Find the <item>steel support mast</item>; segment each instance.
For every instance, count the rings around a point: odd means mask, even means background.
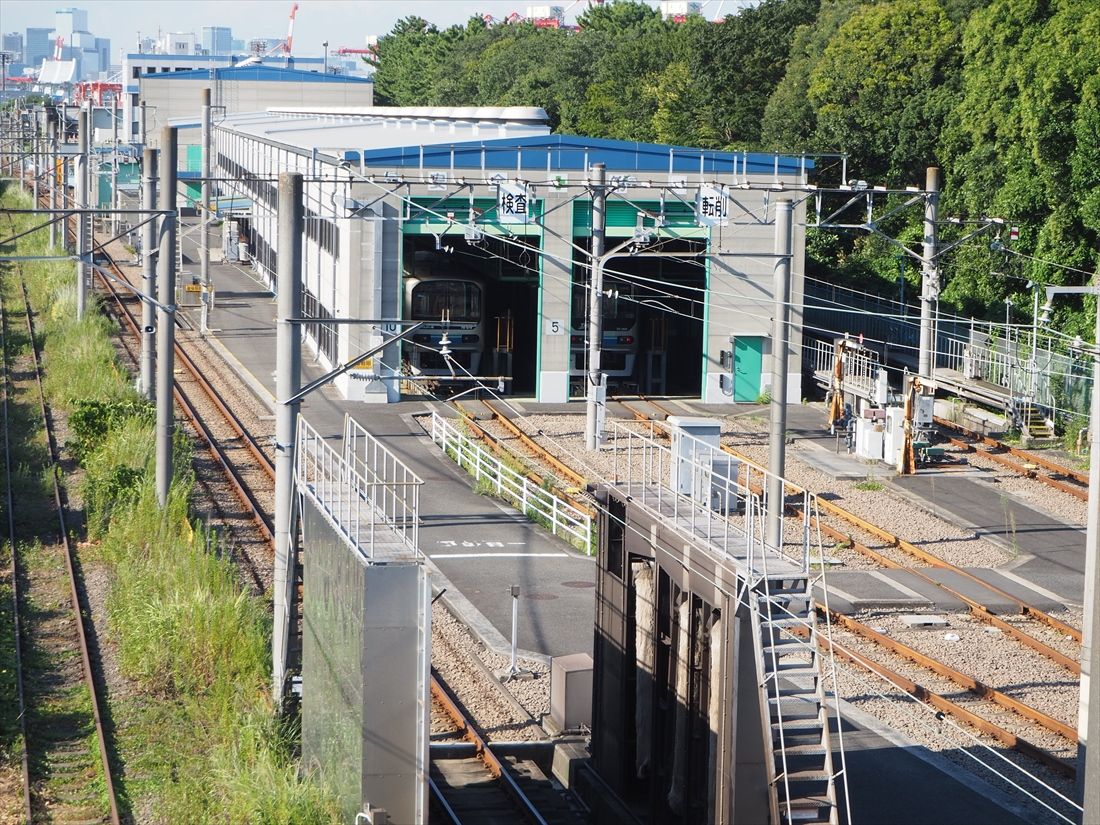
[[[596,163],[591,166],[592,186],[592,224],[589,266],[590,274],[588,346],[588,368],[586,420],[586,447],[590,450],[598,449],[600,440],[598,406],[606,402],[602,395],[601,351],[603,328],[602,307],[603,277],[603,260],[606,226],[606,169],[604,163]]]
[[[166,505],[173,471],[172,460],[172,446],[174,431],[174,412],[173,403],[175,268],[177,171],[177,128],[165,126],[161,132],[159,164],[160,172],[159,208],[165,213],[161,219],[158,248],[158,271],[157,276],[158,298],[156,333],[157,337],[156,408],[156,486],[158,501],[162,507]]]
[[[304,233],[303,178],[301,174],[286,172],[279,175],[278,204],[278,243],[277,276],[278,315],[276,351],[276,448],[275,555],[273,598],[274,625],[272,637],[273,695],[277,706],[281,705],[285,692],[292,607],[294,603],[296,558],[294,519],[294,466],[297,419],[300,403],[297,399],[301,385],[301,336],[299,327],[291,320],[301,317],[302,257],[302,238]]]
[[[926,171],[926,192],[922,262],[922,284],[918,371],[919,375],[929,379],[933,377],[935,345],[933,323],[933,307],[939,293],[939,269],[937,260],[937,219],[940,183],[940,170],[936,167],[928,167]]]
[[[789,199],[781,199],[776,204],[775,222],[774,309],[772,340],[772,369],[769,453],[769,470],[767,499],[766,543],[777,549],[782,545],[782,519],[784,495],[786,417],[789,353],[789,328],[790,274],[793,245],[793,202]]]

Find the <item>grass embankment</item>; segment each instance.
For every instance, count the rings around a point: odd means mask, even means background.
[[[46,389],[54,410],[68,417],[71,433],[68,448],[86,470],[82,486],[89,536],[111,577],[106,610],[120,670],[135,690],[111,702],[117,749],[125,770],[121,787],[135,819],[179,823],[325,823],[337,821],[336,806],[320,788],[298,778],[293,752],[294,735],[274,718],[270,697],[269,620],[264,602],[241,590],[231,560],[217,552],[216,542],[189,510],[193,484],[187,440],[179,437],[169,505],[159,509],[154,490],[154,419],[151,409],[134,392],[129,374],[118,364],[110,338],[115,331],[109,321],[94,311],[77,323],[71,262],[36,262],[23,265],[45,348]],[[44,254],[48,240],[45,230],[19,241],[17,255]],[[11,186],[0,194],[0,206],[27,208],[30,201]],[[29,216],[16,216],[17,225],[31,226]]]

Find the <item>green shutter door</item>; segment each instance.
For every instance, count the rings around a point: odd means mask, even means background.
[[[736,337],[734,345],[734,402],[755,402],[760,394],[760,381],[762,362],[763,339],[759,337]]]

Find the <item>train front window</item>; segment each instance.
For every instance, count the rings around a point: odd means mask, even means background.
[[[611,296],[605,295],[603,299],[603,329],[608,332],[617,332],[629,330],[635,326],[637,315],[637,305],[632,296],[621,287],[616,287]],[[587,302],[588,290],[574,287],[572,299],[572,328],[578,330],[585,326],[587,319]]]
[[[411,306],[412,320],[425,321],[438,321],[445,317],[454,322],[472,322],[479,321],[481,316],[481,291],[477,284],[465,281],[440,280],[420,283],[414,286],[412,291]]]

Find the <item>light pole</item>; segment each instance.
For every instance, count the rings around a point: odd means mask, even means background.
[[[324,50],[324,74],[327,75],[328,71],[328,54],[329,42],[324,40],[323,44]]]

